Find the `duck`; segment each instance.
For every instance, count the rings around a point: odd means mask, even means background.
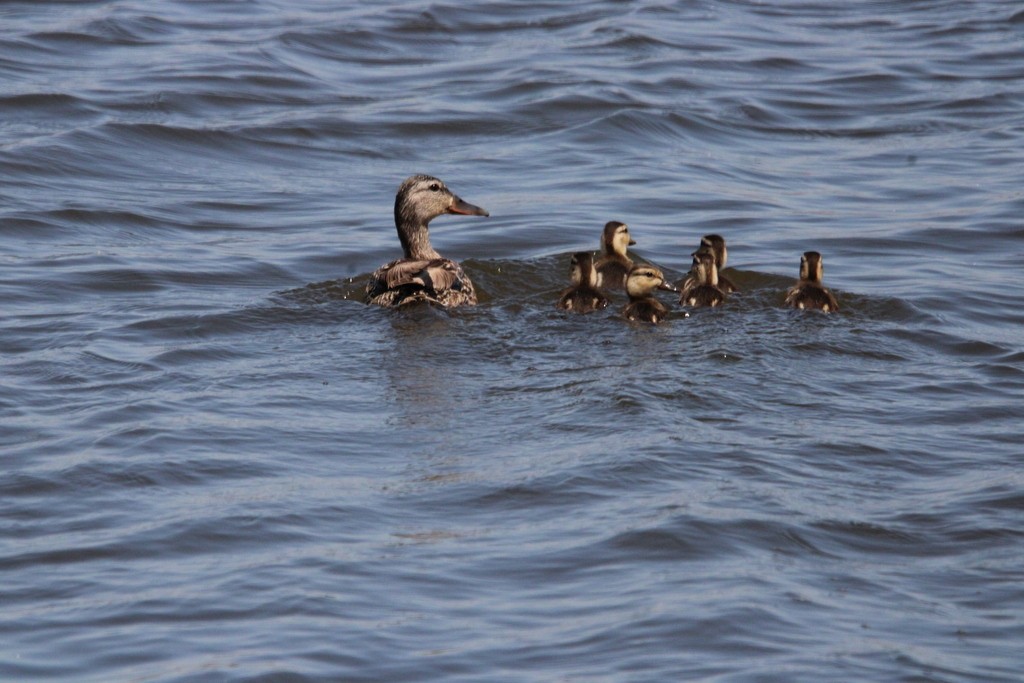
[[[623,316],[630,321],[636,321],[647,322],[656,324],[662,321],[668,313],[668,309],[652,295],[656,289],[675,292],[679,292],[677,288],[666,281],[662,271],[656,267],[644,264],[635,266],[631,269],[627,277],[625,286],[629,299],[623,311]]]
[[[690,255],[694,257],[703,252],[711,253],[714,257],[718,280],[718,287],[723,293],[728,294],[739,291],[738,286],[722,272],[726,265],[728,257],[728,252],[725,239],[717,234],[709,234],[702,237],[699,248]],[[683,292],[699,284],[692,270],[681,286]]]
[[[401,183],[396,195],[394,210],[395,223],[404,256],[380,267],[371,275],[366,288],[366,303],[393,308],[420,301],[448,308],[478,303],[473,284],[457,262],[443,257],[431,246],[427,224],[434,218],[443,214],[490,216],[486,210],[463,200],[451,192],[444,182],[434,176],[419,174],[409,177]]]
[[[806,251],[801,258],[799,281],[787,291],[785,305],[800,309],[818,309],[827,313],[838,312],[839,308],[836,298],[823,284],[823,264],[821,254],[815,251]]]
[[[600,290],[600,277],[594,267],[594,261],[592,252],[583,251],[574,253],[571,258],[570,274],[573,284],[562,292],[556,305],[559,309],[584,313],[606,308],[609,302],[606,296]]]
[[[603,256],[596,262],[596,268],[606,286],[624,288],[627,276],[633,266],[633,261],[627,256],[627,248],[636,244],[630,235],[629,226],[619,221],[608,221],[604,227],[601,240]]]
[[[683,289],[680,299],[680,304],[695,307],[713,307],[719,305],[725,301],[726,295],[719,285],[719,276],[714,254],[710,250],[704,251],[699,250],[693,257],[693,264],[691,270],[691,277],[694,281],[693,285],[687,289]]]

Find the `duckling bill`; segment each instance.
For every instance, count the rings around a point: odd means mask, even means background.
[[[826,312],[838,312],[839,308],[836,298],[823,284],[823,264],[821,254],[815,251],[808,251],[802,255],[800,267],[800,274],[798,282],[788,290],[785,301],[785,305],[800,309],[814,309]]]
[[[556,306],[561,309],[582,313],[586,313],[607,307],[608,299],[600,290],[600,277],[594,267],[593,255],[589,252],[577,252],[571,256],[570,276],[573,284],[562,292]]]
[[[661,270],[649,265],[636,265],[630,271],[626,280],[626,289],[629,299],[623,311],[623,316],[630,321],[636,321],[647,322],[656,324],[662,321],[668,314],[668,308],[653,296],[655,290],[678,292],[678,289],[666,281]]]
[[[473,284],[457,262],[443,257],[430,244],[428,225],[433,218],[443,214],[490,216],[485,209],[469,203],[452,193],[444,183],[436,177],[421,174],[410,176],[400,186],[396,195],[394,210],[395,223],[404,256],[382,266],[373,273],[366,288],[366,303],[388,307],[397,307],[421,301],[439,305],[447,308],[478,303]]]

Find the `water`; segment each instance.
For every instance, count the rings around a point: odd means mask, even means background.
[[[1021,681],[1024,668],[1024,494],[1022,464],[1024,189],[1024,14],[1018,2],[745,2],[407,3],[126,2],[0,3],[0,449],[0,679],[7,681]],[[629,222],[637,255],[681,278],[701,235],[716,231],[728,238],[733,279],[744,289],[721,310],[680,313],[656,329],[619,320],[620,295],[606,313],[569,317],[553,309],[573,251],[596,247],[605,220]],[[390,210],[398,183],[415,171],[436,174],[491,218],[439,217],[431,227],[436,249],[463,262],[482,296],[479,307],[453,312],[371,310],[357,301],[364,276],[399,253]],[[779,308],[805,249],[819,250],[844,312],[829,317]]]

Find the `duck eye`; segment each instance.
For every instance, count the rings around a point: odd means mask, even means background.
[[[440,186],[438,183],[435,183],[431,184],[429,189],[434,192],[436,192],[440,191]]]

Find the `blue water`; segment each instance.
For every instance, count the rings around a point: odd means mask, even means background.
[[[359,8],[324,2],[0,2],[0,681],[747,681],[1009,682],[1024,681],[1024,314],[1024,11],[1018,2],[777,2],[377,3]],[[742,289],[720,309],[685,311],[667,294],[673,313],[657,328],[625,322],[621,292],[607,310],[582,317],[555,310],[572,252],[596,248],[605,221],[627,221],[637,242],[631,253],[681,279],[703,234],[721,233],[730,243],[729,275]],[[433,173],[491,217],[441,216],[430,225],[433,245],[473,277],[481,304],[457,311],[373,309],[360,302],[368,273],[401,254],[391,212],[398,183],[415,172]],[[842,312],[830,316],[781,308],[805,250],[819,250]]]

